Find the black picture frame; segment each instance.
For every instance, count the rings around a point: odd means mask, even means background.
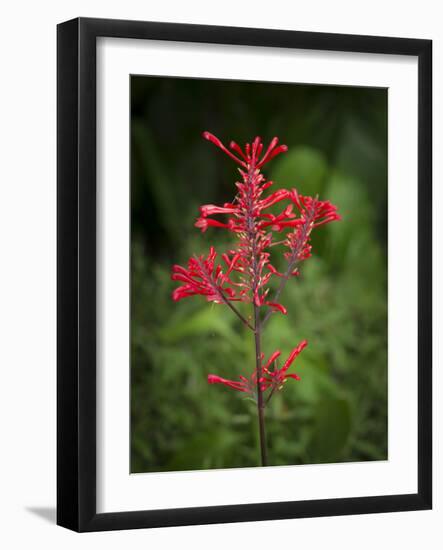
[[[57,524],[79,532],[262,520],[431,509],[432,505],[432,258],[432,207],[432,44],[431,40],[365,36],[149,22],[79,18],[59,24],[57,31],[58,58],[57,63],[57,178],[58,184],[57,221],[57,349]],[[96,194],[96,41],[98,37],[126,38],[351,52],[406,55],[418,57],[418,391],[418,490],[416,494],[236,505],[110,513],[96,512]]]

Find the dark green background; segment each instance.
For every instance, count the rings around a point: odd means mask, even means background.
[[[212,243],[222,249],[233,236],[213,229],[202,235],[193,225],[200,204],[231,201],[235,193],[236,165],[200,135],[206,129],[227,143],[232,139],[242,144],[260,134],[266,144],[276,134],[290,149],[265,167],[265,175],[282,187],[295,187],[303,194],[317,194],[337,205],[344,220],[319,228],[313,239],[313,257],[302,265],[301,276],[287,285],[281,301],[289,310],[288,316],[274,315],[267,327],[263,346],[267,356],[278,347],[286,354],[305,337],[310,343],[294,364],[301,382],[289,381],[266,410],[270,465],[278,465],[387,459],[387,91],[382,89],[186,79],[136,76],[131,78],[131,248],[131,472],[138,472],[257,466],[259,458],[256,407],[238,392],[207,384],[207,373],[233,378],[253,372],[254,356],[252,336],[225,307],[207,303],[201,296],[174,303],[170,295],[176,284],[169,279],[173,263],[185,264],[190,254],[206,252]]]

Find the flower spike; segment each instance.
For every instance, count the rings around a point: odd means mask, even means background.
[[[187,266],[173,265],[171,279],[182,284],[171,293],[175,302],[196,295],[203,296],[210,302],[227,305],[247,327],[253,331],[256,349],[256,361],[255,368],[249,377],[240,375],[238,380],[230,380],[211,373],[207,379],[209,384],[220,384],[254,398],[257,402],[260,431],[262,465],[266,464],[263,409],[275,392],[280,391],[289,378],[300,380],[298,373],[288,373],[291,367],[308,343],[304,339],[293,349],[280,368],[277,364],[281,355],[280,350],[274,351],[266,361],[261,349],[261,337],[267,320],[276,312],[287,314],[286,308],[280,301],[280,296],[288,280],[299,274],[299,263],[311,257],[311,234],[315,228],[340,219],[336,206],[330,202],[299,194],[296,189],[281,189],[267,193],[272,184],[261,172],[263,166],[289,149],[274,137],[265,148],[259,135],[242,147],[234,141],[230,141],[228,147],[216,136],[206,131],[202,136],[222,151],[236,163],[240,178],[235,184],[235,196],[233,200],[220,205],[210,203],[200,206],[199,215],[194,225],[204,233],[211,228],[228,231],[235,237],[235,244],[221,255],[221,263],[217,263],[217,253],[212,246],[207,256],[195,255],[189,259]],[[232,303],[243,302],[250,305],[253,314],[244,316]],[[286,263],[277,261],[273,257],[279,254]],[[273,282],[279,280],[277,288],[273,290]]]

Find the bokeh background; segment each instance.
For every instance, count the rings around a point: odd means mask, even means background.
[[[170,295],[176,284],[169,279],[172,263],[185,264],[190,254],[207,252],[210,244],[224,246],[232,236],[213,229],[202,235],[193,225],[200,204],[229,202],[235,193],[236,167],[224,154],[200,136],[207,129],[227,143],[232,139],[242,144],[260,134],[266,144],[276,134],[290,150],[269,163],[264,173],[278,187],[295,187],[303,194],[315,194],[336,204],[344,220],[317,229],[313,239],[313,257],[301,265],[301,276],[287,285],[281,301],[288,308],[288,316],[274,315],[267,326],[263,344],[266,355],[279,347],[285,356],[304,337],[310,342],[295,363],[301,382],[289,381],[266,410],[269,460],[272,465],[379,460],[387,459],[387,93],[386,89],[132,76],[131,85],[131,472],[187,470],[256,466],[259,458],[256,407],[239,393],[224,387],[207,385],[207,373],[233,378],[252,371],[255,359],[251,335],[227,308],[207,303],[201,296],[174,303]]]

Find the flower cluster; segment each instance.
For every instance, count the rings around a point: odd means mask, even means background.
[[[277,361],[281,354],[280,350],[275,351],[269,358],[266,363],[263,363],[264,355],[261,356],[262,364],[260,376],[256,368],[249,379],[241,375],[239,381],[235,381],[223,378],[213,374],[208,374],[208,383],[213,384],[221,384],[254,397],[256,393],[258,381],[260,391],[263,392],[269,391],[266,402],[267,403],[274,393],[282,389],[287,379],[291,378],[300,381],[299,375],[294,373],[286,373],[296,358],[307,345],[307,341],[303,340],[297,347],[293,349],[281,368],[278,368]]]
[[[175,281],[179,281],[185,284],[175,289],[172,296],[174,301],[178,301],[186,297],[194,295],[202,295],[206,297],[207,301],[212,301],[216,303],[222,303],[228,300],[235,300],[235,291],[232,286],[232,282],[229,276],[237,261],[238,255],[230,259],[228,255],[224,253],[224,259],[227,265],[227,269],[224,273],[220,264],[215,268],[215,261],[217,254],[213,246],[211,247],[207,258],[200,256],[191,257],[188,262],[188,267],[187,269],[179,265],[174,265],[172,271],[171,279]]]
[[[237,248],[232,252],[236,260],[231,271],[237,274],[237,281],[234,283],[238,290],[234,298],[246,302],[253,302],[257,307],[266,306],[285,313],[285,309],[283,305],[267,300],[269,289],[268,284],[271,278],[277,271],[271,263],[269,250],[273,243],[272,231],[280,232],[286,228],[296,228],[301,222],[293,211],[293,204],[289,204],[277,215],[267,212],[269,208],[289,198],[290,194],[287,190],[279,190],[264,198],[262,193],[272,186],[272,181],[267,181],[260,171],[261,167],[277,155],[287,150],[286,145],[278,145],[278,139],[274,138],[262,156],[263,144],[258,136],[251,144],[247,143],[243,151],[236,142],[231,142],[230,147],[237,155],[225,147],[220,140],[208,132],[204,132],[204,137],[216,145],[237,162],[240,166],[241,181],[236,183],[237,194],[233,202],[219,206],[208,204],[200,207],[200,216],[194,225],[204,232],[210,227],[224,228],[238,235]],[[226,219],[222,222],[212,216],[224,215]]]
[[[274,185],[262,173],[262,167],[278,155],[287,151],[287,145],[279,145],[279,138],[273,138],[266,149],[259,137],[241,147],[232,141],[228,148],[219,139],[209,132],[204,132],[203,137],[214,144],[237,164],[241,179],[236,182],[236,195],[232,201],[220,205],[208,204],[201,206],[195,226],[203,232],[211,228],[227,230],[235,236],[235,244],[231,249],[221,255],[218,264],[216,250],[212,246],[207,257],[195,256],[189,259],[187,268],[177,265],[173,266],[172,279],[183,284],[173,291],[173,299],[177,301],[195,295],[204,296],[207,301],[228,305],[246,325],[258,334],[273,312],[287,313],[285,306],[278,301],[288,279],[298,274],[299,263],[311,256],[310,240],[313,229],[330,222],[341,219],[335,206],[328,201],[299,194],[296,189],[279,189],[266,195],[266,191]],[[229,380],[210,374],[207,382],[223,384],[238,391],[258,396],[259,408],[262,404],[261,393],[270,390],[270,395],[282,387],[287,378],[299,379],[296,374],[287,374],[288,368],[306,345],[304,340],[293,351],[280,369],[275,366],[281,351],[274,352],[264,365],[263,358],[258,351],[256,368],[249,379],[241,376],[239,381]],[[271,256],[279,245],[284,247],[280,255],[286,262],[284,269],[279,272],[273,264]],[[237,301],[252,304],[254,316],[246,319],[232,303]],[[280,278],[280,283],[272,298],[270,298],[273,277]],[[263,315],[259,314],[262,308],[268,308]]]
[[[289,194],[289,198],[299,211],[300,217],[300,223],[295,230],[288,234],[284,244],[290,249],[284,255],[288,262],[288,274],[297,275],[299,270],[292,270],[295,265],[311,256],[311,252],[310,237],[313,229],[327,223],[341,219],[337,211],[337,207],[328,201],[321,201],[316,197],[303,196],[299,194],[296,189],[292,189]]]
[[[267,362],[263,367],[265,389],[269,388],[273,391],[281,389],[288,378],[292,378],[299,381],[300,377],[296,374],[286,374],[289,368],[296,358],[307,345],[307,341],[303,340],[292,351],[280,369],[276,367],[276,362],[281,354],[279,349],[270,356]],[[270,370],[271,365],[274,365],[273,370]]]

